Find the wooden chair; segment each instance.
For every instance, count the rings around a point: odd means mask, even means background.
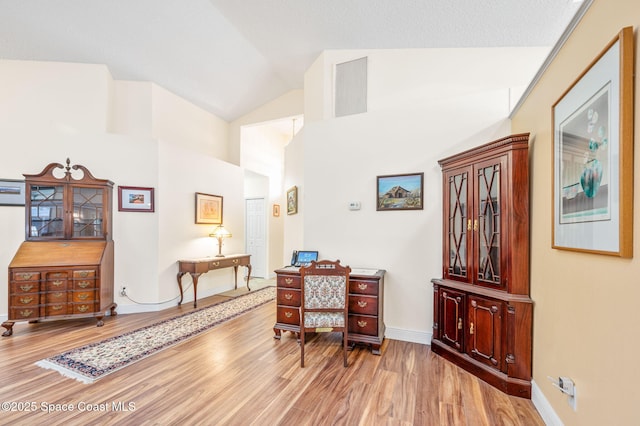
[[[348,317],[348,295],[350,267],[340,265],[340,261],[321,260],[323,261],[312,261],[310,265],[300,268],[301,284],[300,329],[301,365],[304,368],[305,332],[343,332],[343,350],[344,366],[347,367]]]

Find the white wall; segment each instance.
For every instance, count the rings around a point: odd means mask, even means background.
[[[217,245],[208,235],[213,227],[195,224],[195,191],[224,196],[224,222],[233,230],[234,238],[225,241],[223,253],[242,252],[244,247],[244,214],[243,173],[239,167],[214,158],[215,153],[226,153],[229,125],[150,82],[114,82],[105,66],[97,65],[18,61],[0,61],[0,139],[3,151],[0,161],[3,179],[23,179],[22,173],[38,173],[50,162],[64,163],[68,156],[73,164],[83,164],[97,177],[114,181],[113,237],[115,242],[115,279],[118,313],[152,311],[175,305],[179,293],[176,279],[178,259],[209,256],[216,253]],[[24,237],[24,207],[0,207],[0,265],[7,267]],[[117,211],[117,185],[155,188],[155,213]],[[233,287],[233,269],[212,272],[201,277],[198,290],[199,298]],[[7,274],[0,274],[0,320],[7,317]],[[129,296],[141,305],[118,295],[121,285],[127,285]],[[188,289],[184,301],[193,300],[193,291]],[[190,286],[190,277],[184,277],[185,288]]]
[[[294,233],[287,222],[285,247],[292,246],[291,240],[303,235],[303,247],[320,250],[320,257],[338,259],[350,266],[385,269],[385,318],[387,337],[426,343],[430,342],[432,323],[432,290],[430,279],[441,276],[442,206],[441,173],[437,160],[464,149],[510,134],[509,112],[512,88],[526,86],[546,54],[548,49],[463,49],[397,50],[366,52],[326,51],[314,64],[305,77],[305,132],[287,152],[287,182],[300,187],[300,222],[290,224],[301,228]],[[334,64],[366,55],[369,59],[368,80],[368,113],[331,119],[331,86]],[[425,172],[424,211],[376,211],[376,175]],[[360,201],[361,211],[348,211],[349,201]]]

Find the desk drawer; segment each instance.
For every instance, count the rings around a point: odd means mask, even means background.
[[[285,288],[292,288],[301,289],[301,284],[300,286],[301,281],[300,276],[282,275],[277,275],[277,286]]]
[[[9,319],[14,320],[24,320],[35,319],[39,317],[39,312],[40,306],[36,306],[32,307],[12,307],[9,312]]]
[[[13,280],[18,281],[38,281],[40,278],[40,273],[38,272],[14,272],[13,275]]]
[[[95,304],[93,303],[75,303],[70,306],[72,307],[71,308],[72,314],[84,314],[91,313],[95,312]]]
[[[368,335],[377,336],[378,332],[378,318],[376,317],[355,315],[349,315],[349,333],[355,333]]]
[[[50,292],[46,293],[46,303],[49,304],[55,304],[66,303],[67,301],[68,292],[64,291],[57,291],[53,292]]]
[[[301,291],[296,289],[282,288],[277,288],[277,305],[285,305],[295,307],[299,307],[301,300]]]
[[[377,315],[378,311],[378,298],[374,296],[353,295],[349,295],[349,312],[356,314],[373,315]]]
[[[27,293],[25,294],[11,295],[10,306],[18,308],[29,307],[33,307],[39,305],[40,294],[36,293]]]
[[[49,304],[44,306],[45,310],[45,317],[56,316],[61,316],[69,314],[69,306],[66,302],[64,303],[59,303]]]
[[[10,285],[10,290],[11,294],[24,293],[34,293],[39,292],[40,287],[40,283],[36,282],[12,282]]]
[[[285,306],[277,306],[277,322],[286,324],[299,325],[300,322],[299,309],[297,308]]]
[[[361,280],[353,279],[355,280],[350,280],[349,285],[349,293],[356,294],[375,295],[379,295],[378,288],[378,281],[371,281]]]
[[[75,302],[79,302],[83,303],[92,302],[95,300],[95,291],[93,290],[89,290],[87,291],[76,291],[72,292],[72,301]]]

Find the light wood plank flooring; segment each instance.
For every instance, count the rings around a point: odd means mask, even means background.
[[[273,339],[272,327],[275,322],[275,301],[176,346],[151,356],[89,385],[63,377],[56,372],[35,366],[34,362],[72,348],[120,334],[192,310],[191,302],[157,313],[120,315],[105,318],[105,326],[96,328],[94,319],[48,322],[38,324],[18,323],[14,326],[14,336],[0,338],[0,402],[35,403],[35,412],[1,412],[0,424],[26,425],[230,425],[544,425],[530,400],[507,396],[431,352],[429,346],[386,339],[380,356],[373,355],[365,347],[356,347],[349,355],[349,368],[342,367],[339,334],[323,334],[312,338],[307,344],[304,370],[299,367],[299,347],[293,333],[284,333],[282,340]],[[199,307],[222,300],[222,295],[199,300]],[[72,406],[73,411],[62,411],[62,405]],[[114,410],[114,404],[129,409],[120,411]],[[42,410],[51,404],[53,412]]]

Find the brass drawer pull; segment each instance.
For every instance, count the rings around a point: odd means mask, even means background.
[[[55,292],[57,293],[53,293],[53,297],[55,298],[59,298],[63,297],[65,293],[63,292]]]
[[[90,309],[89,306],[85,305],[82,305],[78,307],[78,311],[82,313],[86,312]]]
[[[32,315],[33,311],[34,310],[23,310],[18,312],[21,317],[28,317]]]
[[[52,284],[55,286],[60,286],[64,283],[63,282],[62,280],[57,280],[52,282]]]
[[[32,302],[35,299],[32,297],[22,297],[18,300],[20,300],[20,303],[24,304],[28,304]]]
[[[284,295],[285,299],[290,300],[292,300],[293,296],[291,293],[287,293]]]
[[[361,290],[366,290],[368,286],[366,283],[358,283],[358,288]]]
[[[35,275],[32,273],[20,273],[22,274],[18,274],[18,278],[19,277],[25,280],[30,280]]]
[[[52,310],[57,311],[59,311],[63,309],[63,305],[54,305],[56,306],[52,306]]]
[[[290,318],[294,315],[290,312],[285,312],[285,316],[286,318]]]
[[[239,262],[239,260],[237,259],[233,259],[233,263],[236,264],[240,263]]]
[[[22,291],[27,292],[33,289],[35,287],[32,285],[21,285],[20,288]]]
[[[218,267],[220,264],[220,262],[216,262],[218,261],[214,262],[211,262],[212,267]]]
[[[78,275],[83,278],[85,278],[89,275],[89,271],[78,271]]]
[[[367,326],[367,321],[358,320],[360,321],[357,322],[358,326],[362,328]]]
[[[291,284],[293,283],[293,279],[291,278],[285,278],[285,283],[287,284]]]
[[[359,300],[358,302],[358,306],[362,308],[366,307],[368,303],[365,301]]]
[[[78,299],[81,300],[85,300],[89,298],[90,296],[89,294],[85,293],[81,293],[78,295]]]
[[[86,288],[90,286],[91,284],[91,282],[89,281],[82,281],[78,283],[78,286],[81,288]]]

